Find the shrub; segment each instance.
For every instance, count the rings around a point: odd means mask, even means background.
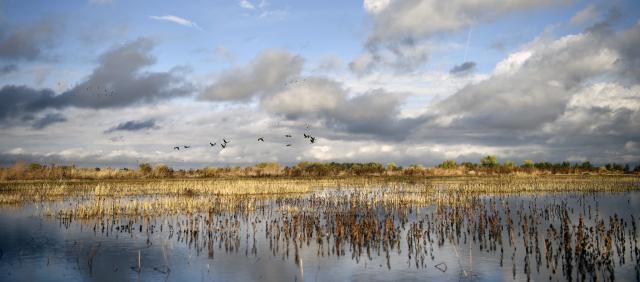
[[[152,168],[150,164],[148,163],[143,163],[139,165],[139,170],[142,174],[146,175],[151,174],[152,170]]]
[[[486,168],[495,168],[498,164],[496,156],[490,155],[488,155],[480,159],[480,161],[481,165]]]
[[[444,162],[437,166],[444,169],[453,169],[457,168],[457,164],[455,160],[445,160]]]

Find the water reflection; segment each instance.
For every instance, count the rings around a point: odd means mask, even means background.
[[[640,192],[502,195],[480,196],[456,195],[438,196],[437,200],[426,195],[405,195],[392,197],[377,190],[340,189],[316,193],[275,197],[256,196],[236,198],[232,209],[213,206],[205,213],[170,216],[128,216],[122,214],[83,219],[63,213],[46,217],[50,210],[61,211],[77,205],[82,199],[0,208],[0,281],[145,280],[325,281],[330,280],[514,280],[638,280],[640,252],[638,248],[637,217],[640,206]]]

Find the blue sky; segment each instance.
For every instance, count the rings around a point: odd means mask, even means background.
[[[592,159],[596,161],[638,162],[640,145],[637,134],[628,130],[638,125],[637,56],[625,46],[636,42],[640,5],[637,1],[476,1],[453,1],[444,4],[429,0],[303,1],[132,1],[110,0],[57,1],[10,1],[0,1],[0,84],[6,105],[0,118],[0,151],[6,163],[22,158],[96,165],[129,165],[133,159],[184,166],[248,164],[266,159],[290,164],[302,160],[337,161],[369,161],[434,164],[445,159],[473,160],[484,154],[495,154],[502,158],[518,161],[529,158],[555,161]],[[190,152],[164,152],[174,144],[189,142],[198,144],[224,136],[239,138],[244,147],[213,151],[197,146]],[[312,123],[321,143],[307,144],[302,140],[293,150],[283,151],[277,132],[296,132],[305,123]],[[120,98],[76,98],[83,93],[79,85],[120,92]],[[593,91],[606,91],[609,112],[594,111],[602,106],[583,102],[598,97]],[[257,134],[275,134],[262,150],[250,144]],[[591,114],[602,127],[590,128],[577,120]],[[137,123],[142,126],[117,131],[107,130]],[[45,144],[31,139],[35,136],[56,141]],[[183,138],[186,128],[195,133],[192,140]],[[44,99],[49,88],[57,97]],[[117,75],[131,69],[130,78]],[[27,99],[23,91],[36,93]],[[608,143],[607,150],[595,150]]]

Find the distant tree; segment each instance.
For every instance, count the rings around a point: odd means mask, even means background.
[[[502,166],[505,168],[510,169],[514,167],[514,163],[508,160],[504,162]]]
[[[455,160],[445,160],[444,162],[437,166],[444,169],[453,169],[457,168],[457,164]]]
[[[40,170],[44,167],[40,164],[36,163],[30,163],[28,166],[28,170],[33,172],[34,171]]]
[[[582,169],[587,170],[591,170],[595,167],[588,161],[586,161],[584,162],[580,165],[581,170]]]
[[[470,169],[475,169],[479,166],[477,164],[473,163],[466,161],[468,162],[463,162],[459,165],[462,166],[466,168],[472,170]]]
[[[398,170],[398,166],[393,162],[391,162],[386,165],[386,169],[389,171],[396,171]]]
[[[480,159],[480,161],[481,165],[486,168],[493,168],[497,166],[498,164],[496,156],[490,155],[488,155]]]
[[[139,170],[142,174],[147,175],[151,173],[152,172],[152,168],[150,164],[148,163],[143,163],[139,164]]]
[[[530,160],[524,160],[522,163],[521,167],[526,169],[530,169],[534,168],[534,161]]]

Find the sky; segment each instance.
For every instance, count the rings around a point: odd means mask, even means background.
[[[520,162],[524,160],[640,164],[640,1],[517,0],[448,0],[283,1],[273,0],[178,1],[116,0],[22,1],[0,0],[0,165],[10,165],[17,161],[93,166],[132,167],[144,162],[182,168],[249,165],[264,161],[290,165],[301,161],[370,162],[434,165],[446,160],[477,162],[483,155],[496,155],[500,161]],[[224,138],[229,142],[225,149],[218,146]],[[314,144],[302,134],[314,135]]]

